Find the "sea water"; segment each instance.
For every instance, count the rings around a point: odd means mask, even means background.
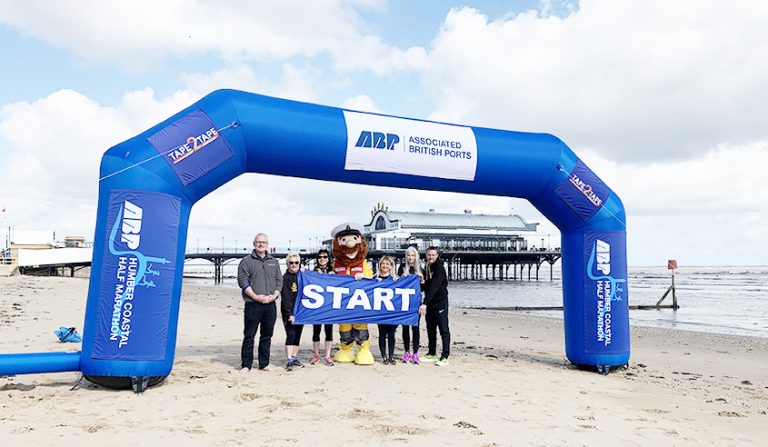
[[[630,310],[630,324],[747,336],[768,337],[768,266],[756,267],[682,267],[675,272],[676,293],[680,309]],[[449,297],[453,308],[532,306],[562,306],[562,285],[559,266],[554,267],[551,282],[549,266],[545,264],[539,272],[539,281],[535,281],[535,270],[531,276],[533,281],[527,281],[528,271],[524,271],[524,280],[486,281],[457,281],[449,283]],[[654,305],[671,285],[672,272],[664,267],[630,267],[628,273],[629,305]],[[184,275],[195,275],[184,279],[185,284],[205,285],[214,286],[211,264],[187,262]],[[237,289],[236,265],[224,265],[225,280],[220,287],[226,289]],[[515,311],[531,314],[562,319],[562,310],[549,311]],[[672,297],[670,292],[663,304],[672,304]],[[232,299],[239,299],[239,293],[232,291]]]

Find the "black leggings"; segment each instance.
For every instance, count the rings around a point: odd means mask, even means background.
[[[324,326],[325,332],[325,341],[329,342],[333,340],[333,324],[327,324],[323,325],[319,324],[315,324],[313,327],[313,331],[312,342],[320,342],[320,336],[321,330]]]
[[[289,323],[287,317],[283,317],[283,321],[285,329],[286,335],[286,339],[285,346],[299,346],[300,342],[301,335],[303,330],[303,325],[297,325]]]
[[[381,353],[382,357],[394,357],[395,343],[395,334],[397,325],[385,324],[378,324],[379,334],[379,346]]]
[[[407,353],[411,351],[411,331],[413,335],[413,353],[418,353],[419,349],[420,339],[420,331],[419,327],[420,325],[421,315],[419,315],[418,326],[412,326],[402,325],[402,336],[404,345],[404,349]]]

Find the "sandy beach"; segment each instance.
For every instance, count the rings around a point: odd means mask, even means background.
[[[104,389],[84,381],[74,389],[79,372],[0,377],[0,436],[4,446],[41,446],[64,440],[87,446],[157,445],[214,446],[245,445],[383,445],[445,445],[478,446],[536,445],[596,445],[608,442],[631,446],[664,445],[765,445],[768,428],[768,339],[717,335],[639,327],[632,327],[632,357],[629,367],[605,376],[573,368],[565,358],[562,324],[558,319],[497,312],[451,310],[453,344],[450,367],[438,368],[431,364],[359,367],[353,365],[309,366],[289,373],[282,368],[284,331],[278,322],[272,347],[273,372],[238,373],[242,323],[242,302],[236,289],[185,286],[182,298],[175,366],[167,381],[141,395]],[[79,349],[79,344],[60,344],[52,331],[72,324],[82,331],[88,280],[79,278],[45,278],[18,276],[0,279],[0,334],[2,353],[49,352]],[[303,334],[301,360],[309,360],[311,334]]]

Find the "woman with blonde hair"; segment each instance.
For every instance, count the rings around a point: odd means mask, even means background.
[[[285,351],[287,359],[286,368],[288,371],[292,371],[294,367],[304,367],[297,357],[303,326],[294,324],[294,307],[298,291],[298,273],[301,261],[299,254],[289,254],[286,258],[286,271],[283,277],[283,285],[281,293],[281,312],[286,334]]]
[[[420,358],[418,353],[420,341],[420,321],[421,317],[419,314],[418,326],[412,326],[402,325],[402,334],[405,352],[403,358],[403,363],[409,363],[420,364]],[[397,273],[397,277],[405,277],[412,274],[420,277],[420,284],[424,284],[424,277],[423,270],[420,264],[418,250],[413,246],[409,246],[405,252],[405,262],[401,264]],[[413,340],[412,348],[414,353],[411,353],[411,340]]]
[[[378,324],[379,334],[379,346],[382,356],[382,363],[386,365],[395,365],[394,353],[395,345],[395,334],[397,325],[393,324]],[[380,260],[378,264],[377,274],[375,278],[377,281],[394,280],[398,279],[393,275],[394,261],[392,257],[385,255]]]

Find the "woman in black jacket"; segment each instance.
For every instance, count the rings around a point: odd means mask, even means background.
[[[312,338],[314,351],[309,364],[317,364],[320,360],[320,334],[324,327],[325,334],[325,357],[323,361],[326,366],[334,366],[334,362],[331,353],[333,337],[333,324],[315,324],[313,327],[313,334]],[[321,273],[334,274],[329,251],[325,249],[320,249],[316,255],[314,271]]]
[[[283,276],[283,285],[281,293],[281,312],[286,334],[285,350],[287,359],[286,369],[291,372],[294,367],[304,367],[297,357],[303,325],[295,325],[293,312],[296,298],[298,294],[298,273],[301,261],[299,255],[295,254],[289,254],[286,258],[287,269]]]

